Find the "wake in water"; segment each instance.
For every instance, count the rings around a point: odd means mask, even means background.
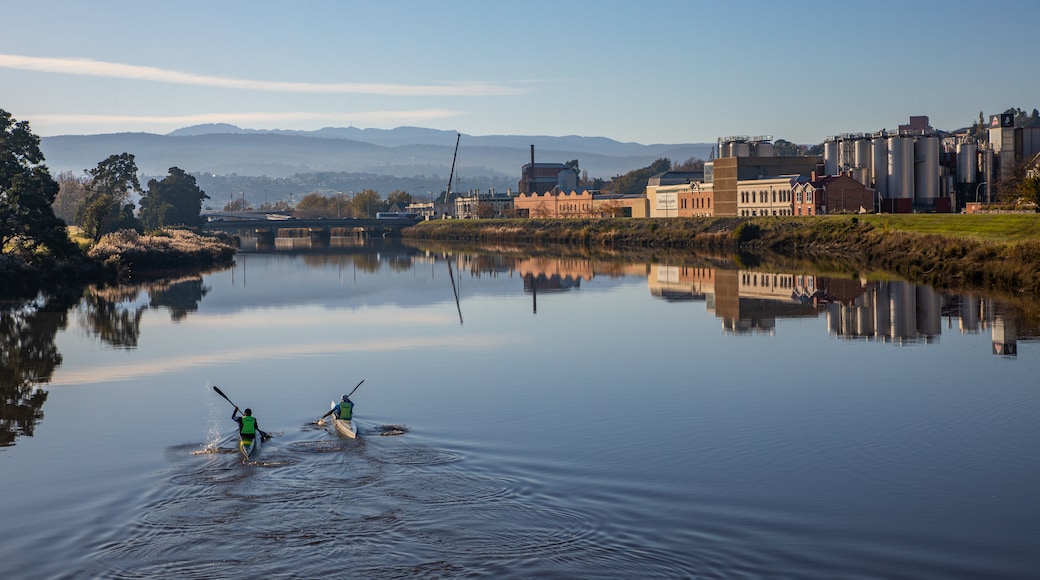
[[[379,436],[393,436],[402,435],[408,432],[409,430],[405,425],[396,425],[393,424],[389,425],[382,425],[377,428]]]

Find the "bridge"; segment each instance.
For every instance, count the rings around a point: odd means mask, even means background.
[[[419,223],[422,219],[394,218],[310,218],[306,219],[284,218],[277,219],[265,218],[245,218],[238,216],[221,217],[211,214],[201,229],[209,231],[219,231],[247,236],[251,235],[271,241],[279,235],[279,230],[306,230],[311,238],[321,239],[330,237],[332,229],[343,229],[358,237],[395,237],[400,235],[400,230]]]

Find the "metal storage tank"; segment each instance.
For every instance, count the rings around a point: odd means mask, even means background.
[[[755,155],[759,157],[771,157],[775,156],[775,152],[774,147],[772,143],[767,141],[761,141],[755,143]]]
[[[727,141],[722,141],[719,147],[719,157],[721,158],[732,157],[731,148],[731,142]]]
[[[824,171],[826,175],[836,175],[837,173],[839,148],[836,140],[831,139],[824,142]]]
[[[871,141],[872,155],[872,159],[871,172],[875,190],[883,197],[886,197],[888,192],[887,182],[888,172],[888,154],[887,139],[883,137],[876,137]]]
[[[939,194],[939,139],[933,136],[919,137],[914,144],[915,155],[914,174],[914,195],[915,199],[928,201],[932,204]]]
[[[750,145],[746,142],[733,142],[732,145],[732,156],[737,157],[750,157]]]
[[[914,144],[912,138],[902,137],[890,137],[887,144],[888,150],[888,168],[887,197],[891,199],[914,199]]]
[[[977,154],[977,145],[974,143],[962,143],[957,145],[957,180],[962,183],[974,184],[976,180]]]
[[[858,182],[867,186],[868,187],[870,186],[869,181],[869,168],[865,167],[857,167],[851,170],[851,177]]]
[[[868,169],[866,170],[870,171],[872,161],[871,154],[871,141],[861,138],[854,141],[854,158],[853,162],[855,167]],[[869,186],[869,182],[864,183]]]

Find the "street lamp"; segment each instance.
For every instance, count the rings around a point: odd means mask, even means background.
[[[981,182],[977,185],[976,190],[976,203],[980,202],[979,201],[979,192],[980,188],[984,185],[988,185],[988,182]]]

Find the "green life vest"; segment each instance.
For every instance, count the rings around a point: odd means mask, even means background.
[[[350,420],[352,417],[352,413],[353,403],[348,401],[339,403],[339,408],[340,410],[339,415],[339,419],[346,420]]]
[[[251,416],[242,416],[241,419],[241,435],[255,435],[256,431],[256,421],[255,417]]]

